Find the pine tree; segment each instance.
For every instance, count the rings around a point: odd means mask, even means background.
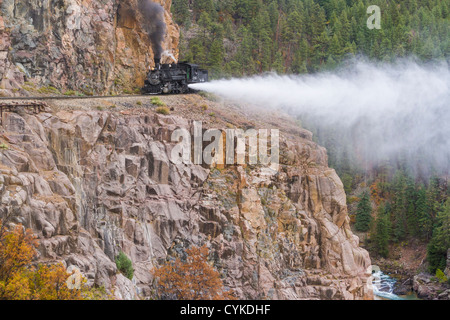
[[[398,242],[404,240],[407,234],[407,215],[406,211],[407,209],[406,186],[406,176],[404,172],[400,170],[396,172],[392,185],[392,188],[391,192],[393,193],[392,202],[391,220],[393,223],[392,234],[394,242]]]
[[[182,0],[173,0],[172,7],[172,12],[174,15],[175,20],[179,25],[183,25],[189,27],[190,23],[190,17],[191,19],[189,8],[188,1]]]
[[[385,205],[380,205],[376,221],[375,233],[374,240],[377,253],[383,257],[387,257],[389,253],[390,228],[389,212],[387,212]]]
[[[336,60],[337,60],[342,56],[343,52],[340,41],[339,42],[340,35],[339,33],[335,33],[332,38],[330,44],[329,50],[328,50],[331,56],[332,57]]]
[[[427,195],[425,187],[421,186],[417,194],[417,198],[415,206],[416,208],[416,213],[418,221],[418,228],[416,231],[415,235],[428,240],[431,236],[432,232],[433,221],[428,203]]]
[[[281,53],[282,52],[277,52],[276,54],[274,63],[272,67],[274,71],[275,71],[280,74],[284,73],[285,69],[283,61],[283,57]]]
[[[416,208],[416,196],[415,183],[411,177],[407,177],[405,193],[406,209],[407,220],[408,234],[411,235],[417,235],[419,232],[418,228],[419,224],[419,219],[417,215]]]
[[[214,77],[219,77],[221,72],[221,68],[223,61],[224,57],[223,46],[223,40],[221,37],[217,37],[212,43],[209,55],[209,65],[211,69],[211,75],[214,79]]]
[[[360,200],[357,207],[356,220],[355,227],[357,231],[365,232],[369,230],[369,227],[372,220],[372,216],[371,215],[372,211],[372,207],[370,201],[370,197],[369,193],[366,191],[360,196]]]
[[[430,272],[435,273],[437,269],[444,270],[446,266],[446,262],[447,252],[450,247],[450,199],[448,199],[442,209],[437,218],[437,223],[435,228],[433,232],[433,236],[428,246],[428,253],[427,257],[430,267]]]
[[[210,15],[214,13],[214,7],[213,0],[195,0],[193,3],[193,8],[194,18],[195,22],[203,13]]]

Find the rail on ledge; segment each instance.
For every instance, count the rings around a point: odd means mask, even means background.
[[[32,112],[36,114],[41,112],[45,110],[48,106],[45,102],[41,101],[30,101],[27,99],[21,99],[23,101],[15,101],[20,99],[12,99],[14,101],[6,102],[1,102],[0,100],[0,125],[3,125],[3,121],[4,113],[7,112],[14,112],[21,108],[32,110]]]

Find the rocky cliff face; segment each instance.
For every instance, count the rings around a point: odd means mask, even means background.
[[[145,23],[139,13],[137,0],[0,0],[0,91],[3,95],[26,94],[21,89],[25,81],[32,83],[39,87],[52,86],[63,90],[68,88],[81,91],[86,94],[99,93],[109,93],[125,89],[131,90],[142,86],[146,72],[154,64],[152,51],[148,36],[143,27]],[[158,0],[165,9],[165,19],[167,26],[167,33],[163,47],[178,56],[179,31],[170,14],[171,0]]]
[[[198,96],[167,98],[177,100],[176,114],[168,116],[157,115],[149,105],[121,110],[121,106],[131,107],[130,103],[116,103],[114,111],[56,109],[35,115],[23,111],[5,114],[0,131],[0,138],[8,147],[0,151],[0,185],[1,215],[11,213],[16,221],[34,229],[40,239],[40,262],[64,261],[68,265],[77,265],[93,284],[103,285],[121,298],[148,297],[152,292],[151,269],[165,262],[167,258],[182,254],[188,246],[207,244],[211,250],[211,259],[221,274],[227,287],[234,289],[241,299],[371,299],[373,294],[366,285],[369,254],[358,245],[359,240],[350,230],[343,185],[333,169],[328,168],[326,150],[312,142],[310,133],[298,128],[283,132],[281,136],[281,165],[278,173],[261,166],[227,166],[223,168],[208,168],[197,165],[173,164],[168,157],[175,144],[170,141],[171,133],[178,128],[192,129],[192,120],[206,116],[197,114],[202,98]],[[119,274],[113,261],[120,250],[132,258],[136,276],[130,281]],[[265,128],[271,128],[275,125],[266,123]]]

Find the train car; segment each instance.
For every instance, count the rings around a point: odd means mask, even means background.
[[[145,94],[179,94],[192,92],[188,85],[191,84],[206,82],[208,81],[208,71],[200,68],[198,65],[182,62],[175,64],[160,64],[160,61],[155,59],[155,67],[148,74],[142,92]]]

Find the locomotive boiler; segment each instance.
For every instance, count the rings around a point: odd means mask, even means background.
[[[172,64],[161,64],[159,59],[155,59],[155,67],[149,72],[145,81],[145,85],[142,89],[142,93],[147,94],[177,94],[188,93],[194,91],[189,88],[189,84],[208,82],[208,71],[198,67],[200,66],[194,64],[183,62]]]

